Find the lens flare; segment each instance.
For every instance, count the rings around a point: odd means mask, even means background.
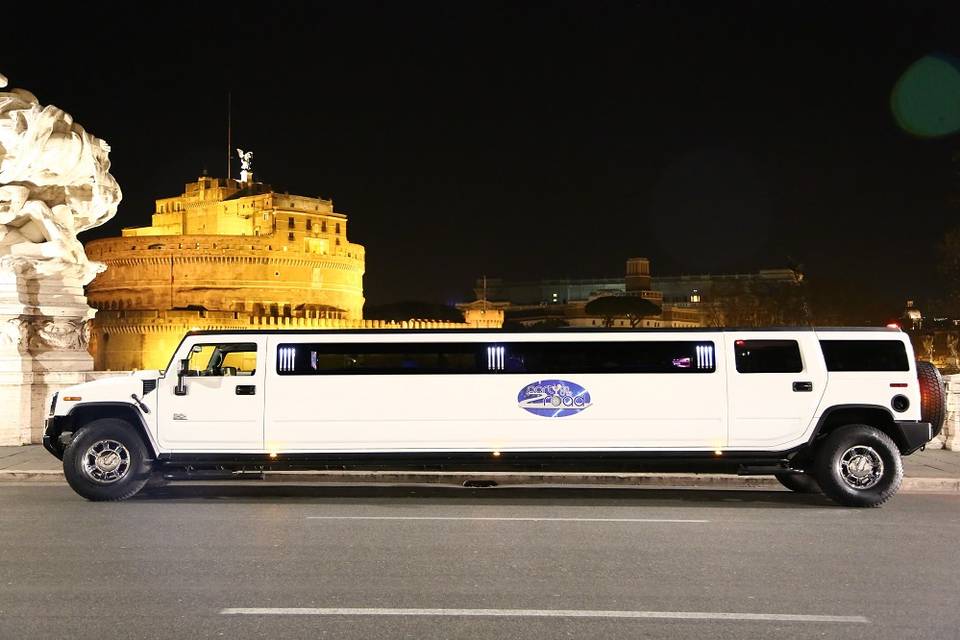
[[[933,138],[944,136],[960,131],[960,59],[944,54],[932,54],[924,57],[914,63],[901,75],[892,92],[890,102],[893,115],[898,125],[905,131],[918,137]]]

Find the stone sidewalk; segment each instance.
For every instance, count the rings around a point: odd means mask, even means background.
[[[348,483],[426,483],[461,484],[468,480],[491,479],[502,485],[526,484],[549,485],[692,486],[714,486],[756,488],[780,487],[779,483],[770,476],[742,476],[719,474],[668,473],[569,473],[535,472],[527,473],[509,472],[472,473],[458,472],[292,471],[267,473],[264,478],[270,481]],[[960,452],[941,450],[922,451],[904,458],[904,481],[901,491],[960,493]],[[23,482],[27,481],[52,482],[63,481],[61,462],[37,445],[17,447],[0,447],[0,481]]]

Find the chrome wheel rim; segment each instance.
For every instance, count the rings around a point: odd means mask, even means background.
[[[118,441],[112,440],[100,440],[87,449],[83,459],[83,471],[91,479],[98,483],[105,484],[115,483],[125,477],[130,468],[130,454],[126,447]]]
[[[882,459],[877,451],[871,447],[863,445],[848,448],[840,458],[838,464],[838,469],[841,477],[848,486],[858,490],[870,489],[877,484],[883,476],[884,464]]]

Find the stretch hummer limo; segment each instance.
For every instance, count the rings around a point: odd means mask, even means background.
[[[801,329],[777,330],[712,329],[519,333],[492,331],[301,331],[193,332],[184,337],[165,371],[141,371],[66,388],[52,396],[44,437],[45,449],[62,460],[67,481],[78,494],[91,500],[121,500],[136,494],[148,481],[236,477],[284,469],[455,469],[482,472],[498,470],[686,470],[775,475],[787,488],[800,492],[820,492],[846,506],[878,506],[898,491],[902,477],[901,456],[916,452],[940,431],[946,410],[942,379],[932,364],[915,361],[909,338],[898,329]]]

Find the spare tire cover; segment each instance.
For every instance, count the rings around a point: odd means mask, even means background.
[[[946,396],[943,379],[939,371],[932,363],[924,361],[916,361],[921,398],[921,415],[922,421],[931,423],[933,437],[940,434],[946,415]]]

